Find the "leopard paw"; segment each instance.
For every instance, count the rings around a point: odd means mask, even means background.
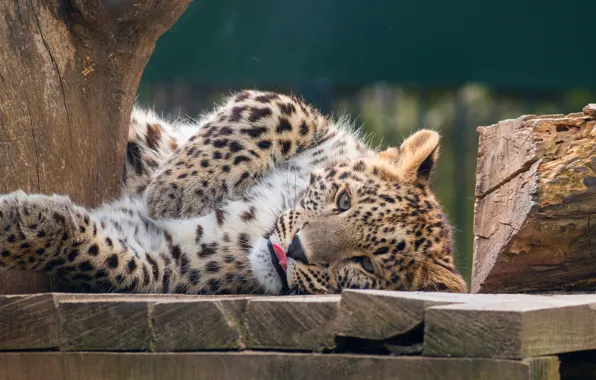
[[[54,246],[56,242],[66,240],[69,231],[73,230],[76,225],[72,211],[73,206],[69,199],[61,196],[29,195],[22,191],[17,191],[0,197],[0,266],[4,267],[22,269],[33,269],[46,259],[49,254],[47,251]]]

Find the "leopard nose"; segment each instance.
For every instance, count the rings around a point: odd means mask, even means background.
[[[299,238],[298,234],[296,234],[288,248],[286,255],[291,258],[295,260],[300,261],[308,265],[308,261]]]

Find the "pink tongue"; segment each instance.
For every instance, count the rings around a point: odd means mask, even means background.
[[[275,254],[282,269],[286,272],[288,263],[287,262],[287,257],[284,251],[279,245],[271,243]]]

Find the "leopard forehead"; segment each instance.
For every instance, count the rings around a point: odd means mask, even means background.
[[[350,232],[358,238],[357,246],[366,250],[387,243],[387,237],[392,236],[391,242],[399,238],[412,241],[415,249],[422,248],[422,253],[427,254],[435,252],[429,249],[433,242],[446,244],[439,253],[451,254],[451,230],[446,218],[431,189],[427,184],[406,182],[386,174],[384,166],[373,160],[360,159],[353,162],[344,162],[313,172],[310,179],[310,184],[301,203],[302,208],[311,211],[326,211],[332,214],[339,211],[335,202],[338,194],[343,189],[349,192],[351,202],[350,209],[342,214],[343,219],[349,222],[351,227],[358,227]],[[395,236],[394,232],[401,227],[401,235]],[[316,215],[316,213],[306,213],[305,215]]]

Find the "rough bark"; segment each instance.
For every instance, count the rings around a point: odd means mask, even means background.
[[[119,195],[129,118],[141,74],[153,50],[157,38],[177,20],[191,0],[150,0],[141,2],[133,0],[14,0],[0,2],[0,163],[0,194],[20,189],[30,192],[67,194],[76,202],[89,207]],[[20,293],[49,290],[49,282],[46,277],[27,273],[5,272],[0,277],[0,293]]]
[[[475,215],[474,226],[475,232],[472,292],[492,292],[555,291],[565,289],[588,289],[596,287],[596,105],[588,105],[582,113],[568,115],[526,116],[513,120],[506,120],[492,126],[478,129],[480,135],[477,172]]]

